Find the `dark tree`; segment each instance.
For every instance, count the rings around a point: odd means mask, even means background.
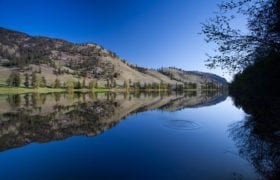
[[[86,81],[84,77],[82,83],[82,88],[86,88]]]
[[[54,88],[60,88],[61,86],[59,79],[55,79],[54,86]]]
[[[266,56],[269,51],[275,51],[279,52],[280,46],[280,2],[279,0],[239,0],[237,1],[225,2],[219,5],[219,10],[215,15],[202,25],[202,32],[206,37],[206,42],[214,42],[217,46],[216,51],[219,53],[215,55],[208,55],[207,66],[211,68],[219,67],[232,71],[241,71],[249,65],[253,64],[258,57],[262,56]],[[237,18],[245,18],[247,21],[246,27],[248,29],[244,32],[237,28],[233,25]]]
[[[33,72],[32,75],[31,84],[33,88],[38,88],[40,86],[40,82],[36,74],[36,72]]]
[[[13,72],[13,74],[12,72],[7,80],[7,85],[13,87],[19,87],[21,83],[20,74],[18,73]]]
[[[42,76],[41,79],[40,83],[40,87],[46,87],[47,85],[47,84],[46,80],[44,76]]]
[[[96,87],[97,81],[96,80],[91,80],[89,83],[89,89],[98,88]]]
[[[14,81],[14,85],[15,87],[19,87],[21,83],[21,80],[20,75],[21,74],[17,73],[15,75]]]
[[[29,87],[29,76],[26,72],[25,77],[24,86],[27,87]]]
[[[75,85],[75,89],[81,89],[81,82],[79,81],[77,81]]]

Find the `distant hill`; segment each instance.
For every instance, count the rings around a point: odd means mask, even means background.
[[[56,79],[59,79],[61,83],[66,83],[69,79],[78,80],[84,79],[87,83],[93,79],[97,80],[99,84],[104,85],[109,83],[113,83],[118,86],[122,86],[126,82],[130,84],[139,83],[142,85],[156,83],[164,83],[172,85],[187,83],[196,83],[200,86],[208,82],[212,82],[218,85],[223,85],[227,84],[225,79],[214,74],[192,71],[186,71],[175,68],[162,68],[158,70],[145,68],[130,64],[126,61],[119,57],[113,52],[104,48],[98,44],[90,43],[75,44],[61,39],[57,39],[39,36],[31,36],[27,34],[2,28],[0,26],[0,84],[4,84],[9,75],[14,71],[19,72],[22,74],[30,74],[35,71],[40,76],[45,77],[48,85],[52,85]]]

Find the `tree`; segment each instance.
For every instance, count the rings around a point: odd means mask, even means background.
[[[94,87],[95,88],[97,89],[98,87],[98,82],[97,79]]]
[[[19,75],[19,73],[15,73],[14,81],[14,85],[15,87],[19,87],[21,83],[20,73]]]
[[[7,85],[13,87],[19,87],[21,83],[20,74],[18,73],[12,72],[7,80]]]
[[[24,86],[27,87],[29,87],[29,76],[26,72],[25,77]]]
[[[81,82],[78,80],[75,84],[75,89],[81,89]]]
[[[86,88],[86,81],[84,77],[82,83],[82,88]]]
[[[59,79],[55,79],[54,84],[54,88],[60,88],[61,86]]]
[[[109,79],[107,79],[106,82],[106,87],[108,88],[112,87],[111,86]]]
[[[210,18],[207,22],[202,25],[202,32],[206,37],[206,42],[213,42],[219,47],[215,50],[219,53],[215,55],[208,55],[207,66],[211,68],[219,67],[232,71],[240,71],[252,64],[260,57],[265,56],[271,51],[279,52],[280,48],[280,0],[239,0],[235,2],[232,1],[219,4],[219,12],[216,13],[215,17]],[[238,17],[242,17],[247,19],[247,30],[243,31],[233,26],[233,22]]]
[[[96,88],[97,81],[95,80],[91,80],[89,84],[89,88],[91,89]]]
[[[67,91],[71,92],[72,90],[73,92],[74,86],[74,81],[72,80],[68,80],[67,83]]]
[[[40,87],[46,87],[47,83],[45,78],[46,77],[42,76],[40,82]]]
[[[123,88],[127,89],[128,87],[128,82],[125,80],[124,79]]]
[[[114,87],[114,89],[117,85],[116,80],[113,79],[112,82],[112,87]]]
[[[39,88],[40,84],[40,82],[36,74],[36,72],[34,72],[32,73],[31,84],[33,88]]]

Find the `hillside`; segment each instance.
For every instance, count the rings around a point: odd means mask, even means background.
[[[182,83],[194,83],[198,84],[199,87],[204,86],[210,83],[217,84],[215,85],[222,86],[227,85],[227,83],[226,79],[214,74],[196,71],[187,71],[177,68],[173,67],[170,67],[166,68],[162,68],[158,71],[172,79]]]
[[[64,40],[38,36],[31,36],[27,34],[10,30],[4,28],[0,28],[0,84],[5,84],[7,79],[12,72],[19,72],[23,83],[25,75],[35,73],[40,76],[45,78],[47,86],[52,86],[57,78],[62,85],[70,80],[77,81],[84,80],[87,85],[92,79],[98,81],[98,85],[103,86],[107,85],[111,87],[122,86],[126,83],[130,85],[137,83],[141,85],[157,83],[163,83],[175,86],[175,84],[194,83],[202,84],[208,82],[212,82],[218,85],[226,85],[226,80],[213,74],[198,72],[185,71],[173,68],[164,68],[160,70],[149,69],[130,64],[111,51],[106,49],[99,45],[92,43],[75,44]]]

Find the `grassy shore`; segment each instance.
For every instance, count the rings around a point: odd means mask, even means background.
[[[43,93],[58,92],[62,92],[66,91],[66,89],[62,89],[61,87],[61,89],[51,88],[33,88],[35,89],[31,88],[17,87],[0,87],[0,94],[16,94],[33,93]]]
[[[15,94],[34,93],[43,93],[62,92],[67,92],[67,89],[63,88],[46,88],[48,87],[42,88],[34,88],[16,87],[2,87],[4,86],[0,87],[0,94]],[[137,90],[133,89],[117,88],[107,89],[109,88],[99,87],[101,88],[93,89],[85,89],[87,88],[81,89],[73,89],[72,92],[132,92],[139,91],[143,92],[168,91],[167,89],[153,89]],[[218,89],[200,89],[203,91],[208,91],[210,90],[215,91]],[[197,91],[197,89],[186,89],[183,91]]]
[[[67,92],[68,90],[64,88],[34,88],[16,87],[0,87],[0,94],[17,94],[34,93],[44,93],[61,92]],[[120,92],[125,90],[123,89],[111,89],[105,88],[89,89],[83,88],[85,89],[74,89],[70,92],[109,92],[107,91],[116,92]]]

